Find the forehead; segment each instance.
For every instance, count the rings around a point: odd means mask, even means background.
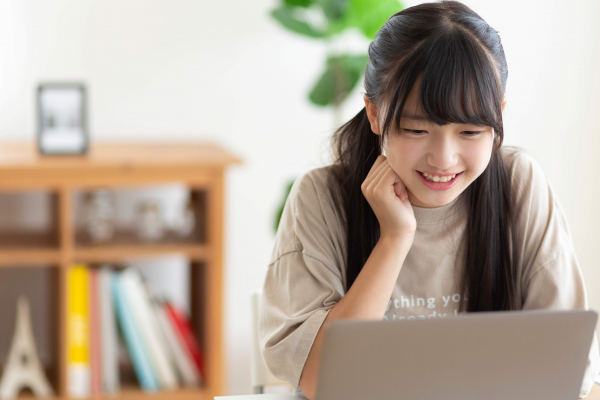
[[[418,103],[418,91],[420,83],[419,79],[413,86],[405,102],[401,115],[401,120],[409,120],[413,121],[422,122],[433,123],[433,121],[422,109]]]

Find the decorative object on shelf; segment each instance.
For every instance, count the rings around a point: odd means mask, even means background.
[[[39,85],[37,91],[37,116],[38,138],[38,148],[41,154],[86,154],[88,147],[88,135],[86,101],[86,91],[84,85],[80,83],[45,83]]]
[[[177,218],[173,227],[175,232],[180,238],[184,238],[188,237],[192,235],[195,229],[196,223],[196,217],[193,205],[191,201],[188,201],[183,208]]]
[[[108,190],[97,190],[99,191],[89,192],[84,195],[84,201],[83,205],[84,213],[85,229],[90,240],[95,243],[107,242],[114,237],[115,229],[115,202],[113,193]]]
[[[147,200],[140,203],[138,207],[136,225],[138,238],[143,241],[155,241],[161,239],[164,234],[164,227],[160,207],[160,205],[157,201]]]
[[[6,362],[4,366],[4,371],[0,383],[0,397],[3,399],[15,399],[23,388],[29,388],[36,397],[50,397],[55,395],[43,371],[41,363],[37,354],[31,322],[29,303],[26,297],[20,295],[17,305],[17,314],[14,334],[12,340],[10,351]]]

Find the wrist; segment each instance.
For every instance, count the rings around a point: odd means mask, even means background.
[[[377,244],[397,246],[402,245],[412,245],[414,238],[414,233],[393,233],[395,234],[389,233],[382,233]]]

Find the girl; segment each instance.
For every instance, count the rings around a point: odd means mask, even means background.
[[[365,108],[334,134],[335,164],[313,170],[296,180],[285,206],[263,290],[260,335],[263,354],[270,371],[313,399],[325,325],[336,319],[378,319],[395,320],[448,317],[463,312],[508,310],[588,308],[582,275],[575,255],[565,214],[540,166],[521,149],[502,147],[507,66],[499,34],[478,15],[457,1],[444,1],[410,7],[390,17],[369,47],[369,61],[365,75]],[[587,396],[600,370],[600,361],[595,333],[579,397]]]

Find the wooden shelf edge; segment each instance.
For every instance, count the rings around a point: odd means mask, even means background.
[[[0,249],[0,267],[24,267],[46,265],[55,266],[60,263],[60,253],[59,249],[21,248],[23,249]]]
[[[161,391],[153,393],[145,392],[139,389],[124,389],[114,396],[103,396],[90,398],[90,400],[96,399],[107,400],[171,400],[169,399],[178,400],[214,400],[211,398],[209,399],[209,392],[203,388],[184,388],[173,391]],[[69,400],[71,399],[65,398],[65,400]]]
[[[112,245],[75,248],[73,255],[73,261],[87,263],[127,261],[133,259],[147,258],[175,253],[185,255],[193,261],[208,261],[209,255],[208,245],[188,244],[145,244],[141,245]],[[60,249],[21,248],[23,249],[0,249],[0,268],[7,267],[21,267],[54,266],[61,263]]]
[[[90,397],[81,399],[79,398],[76,400],[172,400],[213,400],[213,398],[207,389],[203,388],[183,388],[172,391],[161,391],[153,393],[145,392],[139,389],[126,389],[122,390],[117,394],[113,396],[105,395]],[[66,396],[49,397],[45,400],[74,400],[76,399]],[[37,398],[29,394],[24,395],[19,395],[16,399],[33,399]]]
[[[82,247],[74,249],[73,258],[75,262],[88,263],[115,262],[128,261],[126,260],[145,258],[176,253],[185,255],[193,261],[207,261],[209,252],[207,245],[189,244],[145,244],[143,245],[129,245],[125,246],[114,245],[86,247]]]

